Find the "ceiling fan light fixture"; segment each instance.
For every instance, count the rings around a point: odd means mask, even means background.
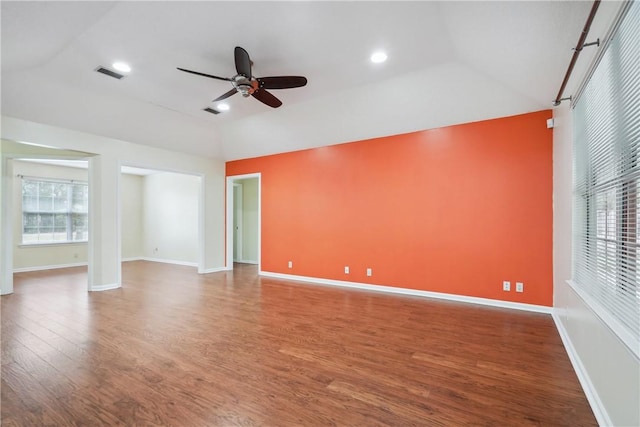
[[[251,86],[247,85],[240,85],[239,84],[238,89],[243,97],[247,97],[250,95],[251,91]]]
[[[386,61],[387,59],[387,55],[385,52],[381,51],[377,51],[372,54],[370,58],[371,62],[376,63],[381,63]]]
[[[112,65],[115,70],[122,72],[127,73],[131,71],[131,68],[127,63],[118,61],[119,62],[114,62]]]

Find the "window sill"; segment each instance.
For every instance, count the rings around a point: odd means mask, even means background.
[[[24,243],[18,244],[19,249],[20,248],[25,248],[46,247],[58,246],[79,245],[84,245],[88,243],[88,241],[75,241],[73,242],[61,242],[39,243]]]

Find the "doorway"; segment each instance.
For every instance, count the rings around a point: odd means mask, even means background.
[[[202,177],[198,175],[121,164],[120,185],[120,212],[119,216],[120,242],[120,261],[142,260],[197,267],[199,271],[203,269],[203,240],[201,236],[203,232],[203,200]]]
[[[22,180],[14,175],[14,161],[29,159],[49,161],[74,161],[81,160],[85,162],[95,154],[71,150],[66,150],[45,146],[7,140],[3,139],[0,143],[0,172],[2,176],[0,196],[1,201],[0,228],[0,244],[1,248],[0,265],[0,294],[4,295],[13,293],[14,255],[16,256],[16,249],[22,242],[23,220],[21,188],[14,188],[22,185]],[[79,263],[80,251],[76,258],[76,253],[72,250],[65,253],[71,258],[60,261],[59,257],[52,260],[42,258],[40,262],[49,265],[70,264]],[[33,270],[34,266],[25,264],[17,267],[25,270]],[[90,247],[94,242],[90,237],[85,246]],[[55,233],[56,223],[54,218],[52,237]],[[29,256],[23,260],[27,263],[33,261]],[[90,224],[92,212],[88,210]],[[87,281],[88,289],[90,282],[90,274]],[[58,225],[62,227],[62,220]],[[91,170],[90,163],[87,169]],[[46,255],[51,253],[45,250]],[[90,266],[92,260],[88,260]]]
[[[227,207],[226,242],[227,246],[226,255],[226,269],[231,270],[234,262],[248,264],[257,264],[260,271],[261,209],[261,180],[260,174],[250,174],[227,177]]]
[[[88,164],[87,160],[71,160],[32,158],[13,158],[13,242],[13,272],[23,272],[82,266],[88,266],[88,219],[89,215]]]

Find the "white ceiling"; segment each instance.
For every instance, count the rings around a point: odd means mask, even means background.
[[[92,2],[1,2],[2,68],[2,114],[133,142],[228,160],[301,149],[535,111],[551,107],[592,3],[579,1],[431,2]],[[227,77],[234,76],[233,47],[244,46],[254,63],[253,73],[260,77],[275,75],[305,75],[309,81],[307,87],[272,91],[285,105],[275,110],[255,100],[236,95],[228,100],[232,110],[215,116],[201,110],[231,88],[230,83],[179,72],[176,66]],[[603,2],[591,33],[600,38],[619,6],[619,2]],[[128,62],[134,68],[125,79],[116,80],[93,71],[97,66],[110,66],[116,59]],[[384,64],[372,64],[368,57],[376,49],[387,50],[389,58]],[[586,68],[586,60],[579,64],[568,95]]]

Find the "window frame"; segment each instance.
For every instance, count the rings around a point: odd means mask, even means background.
[[[629,104],[626,92],[622,89],[619,75],[605,73],[607,80],[598,80],[593,89],[605,93],[613,98],[598,96],[589,93],[587,89],[600,67],[613,67],[619,73],[621,40],[620,27],[633,24],[624,23],[635,2],[629,2],[621,10],[615,24],[606,37],[602,48],[572,102],[574,122],[573,149],[573,204],[572,279],[567,281],[571,287],[637,358],[640,358],[640,314],[637,323],[629,327],[629,318],[633,321],[635,313],[640,313],[640,233],[637,226],[640,221],[640,209],[638,195],[640,191],[639,150],[636,142],[625,133],[628,129],[620,124],[621,107]],[[612,127],[598,125],[592,129],[588,107],[595,104],[585,104],[580,121],[576,119],[576,108],[581,102],[594,102],[595,99],[607,105],[603,115],[596,115],[596,120],[604,121]],[[594,130],[598,131],[611,130],[612,134],[591,139]],[[640,76],[627,74],[628,79],[623,82],[639,84]],[[611,155],[616,161],[615,166],[607,165],[606,155]],[[601,150],[610,137],[610,153]],[[587,141],[601,144],[590,147]],[[640,113],[632,109],[631,117]],[[634,40],[637,33],[624,41]],[[581,97],[592,97],[585,101]],[[638,8],[633,13],[638,14]]]
[[[89,218],[88,212],[89,196],[88,192],[89,190],[87,181],[27,176],[18,175],[21,179],[21,195],[20,199],[21,225],[20,242],[19,247],[30,247],[53,246],[75,244],[87,244],[89,236],[89,228],[88,224]],[[66,186],[66,208],[64,211],[56,212],[52,204],[51,212],[41,211],[38,207],[33,211],[25,211],[24,195],[24,187],[27,182],[35,183],[39,188],[41,184],[62,184]],[[52,216],[52,235],[56,228],[55,219],[56,215],[65,215],[65,228],[66,236],[65,240],[61,240],[25,241],[25,235],[30,234],[25,232],[25,215],[30,214],[46,214]],[[74,215],[80,215],[84,217],[84,225],[82,228],[84,239],[73,240],[73,227]],[[73,205],[74,194],[73,187],[78,185],[85,187],[82,203],[82,211],[74,210]],[[39,194],[35,197],[40,205],[40,196]],[[35,236],[41,236],[39,228]]]

